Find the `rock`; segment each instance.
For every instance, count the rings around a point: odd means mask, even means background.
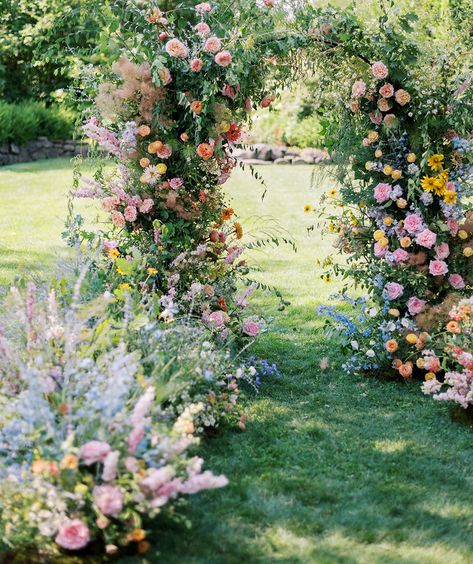
[[[10,151],[11,153],[16,155],[20,154],[20,147],[14,143],[11,143],[10,146]]]
[[[289,159],[285,158],[277,158],[274,162],[274,164],[283,165],[287,165],[291,164],[291,161]]]
[[[280,158],[283,158],[287,153],[288,148],[285,146],[273,146],[272,149],[272,158],[274,161]]]
[[[292,164],[295,165],[305,165],[310,164],[307,160],[303,159],[304,158],[297,157],[292,160]]]
[[[36,151],[31,152],[31,160],[38,160],[45,159],[46,157],[46,151],[40,149],[34,150]]]
[[[256,159],[257,159],[265,161],[271,161],[273,160],[272,155],[272,149],[271,145],[263,144],[257,144],[255,145],[254,146]]]

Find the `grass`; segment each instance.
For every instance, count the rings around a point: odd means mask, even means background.
[[[468,563],[473,561],[473,473],[473,448],[471,428],[452,422],[448,407],[422,395],[416,382],[401,383],[351,377],[339,371],[337,343],[325,340],[317,330],[316,305],[325,302],[336,287],[319,281],[314,259],[332,250],[329,243],[305,231],[311,220],[301,212],[304,204],[317,201],[317,194],[309,191],[310,167],[262,167],[270,191],[261,203],[262,187],[238,170],[227,188],[241,216],[271,215],[298,240],[299,251],[296,255],[285,246],[258,255],[262,279],[279,287],[293,304],[283,312],[277,312],[277,299],[268,295],[258,295],[258,305],[275,318],[271,331],[261,337],[252,351],[258,356],[277,363],[284,377],[266,385],[261,394],[247,398],[248,431],[226,430],[204,443],[201,452],[208,468],[228,474],[232,483],[225,489],[195,495],[183,513],[195,524],[189,532],[184,526],[167,527],[156,534],[147,562],[198,564],[269,563],[447,563]],[[14,252],[5,256],[12,268],[2,270],[4,278],[10,277],[17,260],[40,256],[42,265],[58,250],[56,217],[64,207],[60,199],[70,181],[70,170],[63,160],[39,164],[14,166],[0,172],[1,199],[9,210],[9,227],[1,233]],[[41,201],[35,202],[34,225],[24,220],[25,194],[37,194]],[[323,372],[319,365],[321,357],[329,356],[332,368]],[[29,187],[27,193],[22,182],[27,177]],[[130,557],[123,562],[146,561]]]

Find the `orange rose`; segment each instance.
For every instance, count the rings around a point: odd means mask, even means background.
[[[388,340],[385,345],[387,351],[391,353],[394,353],[398,348],[398,344],[396,340],[392,339],[390,340]]]
[[[461,329],[459,325],[456,321],[450,321],[447,325],[447,331],[451,333],[461,334]]]
[[[413,368],[412,362],[408,362],[400,365],[398,369],[401,376],[405,378],[408,378],[412,376]]]
[[[149,144],[148,148],[148,152],[151,154],[155,154],[163,147],[163,143],[161,141],[157,140]]]
[[[206,143],[201,143],[197,148],[197,154],[204,160],[208,160],[212,157],[214,152],[213,148],[210,144]]]
[[[138,129],[138,133],[141,137],[145,137],[149,135],[151,131],[150,127],[146,125],[140,125]]]
[[[196,114],[200,114],[201,113],[203,108],[203,104],[201,101],[197,100],[196,100],[192,102],[190,107],[192,111]]]

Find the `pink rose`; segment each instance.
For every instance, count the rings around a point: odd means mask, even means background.
[[[382,86],[379,90],[380,95],[386,98],[392,97],[394,94],[394,88],[392,84],[388,83],[387,83]]]
[[[57,535],[54,541],[60,546],[68,550],[79,550],[85,547],[90,542],[90,532],[86,524],[82,521],[78,519],[68,520],[62,525],[60,527]]]
[[[385,287],[384,289],[386,294],[389,299],[394,300],[396,299],[402,295],[404,291],[404,287],[400,284],[395,282],[389,282]]]
[[[112,449],[108,443],[94,440],[88,442],[84,444],[80,450],[79,457],[83,460],[85,465],[89,465],[93,464],[97,462],[103,462]]]
[[[452,274],[449,278],[449,282],[452,287],[457,290],[463,289],[465,287],[465,283],[461,275],[454,273],[456,274]]]
[[[372,64],[371,69],[372,73],[375,78],[379,80],[387,78],[387,77],[389,73],[388,69],[384,63],[378,61]]]
[[[270,106],[273,100],[273,97],[269,95],[267,95],[262,99],[261,104],[260,104],[262,108],[266,108]]]
[[[244,101],[244,106],[243,106],[246,113],[250,113],[252,110],[252,102],[250,98],[246,98]]]
[[[374,253],[376,257],[384,257],[387,251],[387,248],[382,246],[378,244],[380,243],[375,243],[374,246]]]
[[[352,89],[352,97],[355,98],[359,98],[363,96],[366,92],[366,85],[364,81],[362,80],[358,80],[353,84]]]
[[[163,144],[163,146],[158,149],[156,153],[157,156],[162,159],[166,159],[170,157],[172,153],[172,149],[169,145],[165,144]]]
[[[122,213],[118,211],[114,210],[111,212],[111,216],[112,222],[115,226],[120,228],[124,227],[125,223],[125,219]]]
[[[127,221],[132,222],[136,221],[137,217],[137,211],[136,207],[132,206],[127,206],[124,211],[124,216]]]
[[[218,37],[214,36],[213,36],[209,38],[205,41],[204,48],[207,52],[215,54],[216,53],[221,50],[221,45],[222,47],[221,41]]]
[[[386,127],[391,128],[395,127],[397,123],[397,117],[393,114],[388,114],[384,116],[384,120],[383,120]]]
[[[207,23],[203,22],[199,22],[194,28],[197,34],[202,35],[204,36],[209,34],[211,30]]]
[[[434,261],[430,261],[429,267],[429,271],[431,275],[436,276],[440,276],[444,275],[448,272],[448,268],[447,264],[443,261],[439,260],[432,260]]]
[[[154,206],[154,201],[150,198],[146,198],[140,205],[138,210],[142,213],[149,213]]]
[[[382,203],[388,201],[392,192],[392,187],[390,184],[384,183],[379,183],[374,189],[374,195],[375,199],[378,203]]]
[[[244,333],[249,336],[253,338],[256,338],[260,332],[260,328],[259,327],[255,322],[251,321],[245,321],[243,324],[242,328]]]
[[[186,58],[188,55],[188,50],[186,46],[182,42],[175,38],[170,40],[166,44],[165,48],[167,53],[172,57],[177,58]]]
[[[195,8],[196,13],[203,15],[203,14],[208,13],[212,10],[210,3],[206,2],[203,2],[196,5]]]
[[[226,67],[230,65],[232,61],[232,56],[230,52],[223,50],[225,51],[221,51],[216,54],[214,59],[215,61],[219,66]]]
[[[225,325],[225,316],[223,311],[218,310],[211,313],[208,317],[209,320],[214,327],[219,328]]]
[[[401,262],[406,261],[409,257],[409,253],[403,249],[401,248],[397,248],[393,253],[394,258],[397,262]]]
[[[415,234],[419,232],[423,227],[423,221],[421,217],[417,214],[410,214],[405,217],[404,222],[404,228],[407,232],[411,234]]]
[[[411,315],[416,315],[422,312],[424,309],[426,305],[426,301],[414,296],[410,298],[409,299],[407,303],[408,310]]]
[[[93,492],[94,502],[98,509],[106,516],[117,517],[123,508],[123,495],[119,487],[117,486],[107,484],[94,487]]]
[[[445,242],[444,242],[439,245],[435,247],[436,258],[440,260],[446,259],[450,254],[450,252],[449,245]]]
[[[375,112],[371,112],[369,115],[370,120],[373,124],[378,125],[382,123],[382,115],[380,111],[376,110]]]
[[[421,246],[428,248],[432,248],[435,244],[437,237],[435,233],[430,230],[426,228],[416,236],[416,242]]]
[[[103,198],[101,201],[101,206],[103,210],[107,212],[111,212],[116,206],[119,202],[119,199],[115,196],[111,197],[110,196]]]
[[[456,236],[458,232],[459,228],[459,225],[457,220],[453,218],[449,218],[447,221],[447,225],[452,236]]]
[[[223,95],[233,100],[235,100],[237,96],[237,94],[234,88],[231,86],[227,84],[225,84],[222,89],[222,95]]]
[[[377,105],[379,110],[382,112],[386,112],[390,110],[392,106],[392,105],[388,100],[384,98],[380,98],[378,101]]]
[[[197,58],[196,58],[191,61],[190,66],[191,71],[196,73],[201,71],[203,67],[203,63],[201,59]]]

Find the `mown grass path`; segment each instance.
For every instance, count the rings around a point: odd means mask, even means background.
[[[250,395],[247,402],[247,432],[227,429],[205,442],[201,451],[208,467],[227,474],[232,482],[226,489],[196,495],[184,513],[195,523],[190,531],[175,525],[155,534],[155,548],[144,559],[128,558],[122,562],[155,562],[195,564],[272,563],[473,563],[473,430],[450,420],[448,407],[421,395],[417,382],[400,383],[349,377],[340,369],[337,342],[329,342],[316,330],[320,323],[315,316],[316,304],[325,302],[336,287],[318,281],[315,260],[331,249],[318,235],[305,233],[310,221],[302,212],[303,204],[316,202],[318,195],[309,191],[310,167],[266,167],[262,170],[270,189],[263,203],[259,200],[263,189],[247,175],[237,171],[228,188],[243,218],[256,215],[272,215],[298,239],[299,253],[280,247],[256,257],[261,266],[260,278],[279,287],[293,304],[285,312],[277,312],[277,301],[272,296],[258,295],[258,306],[276,318],[269,332],[260,339],[252,352],[279,365],[283,378],[266,384],[259,395]],[[36,235],[28,245],[15,238],[16,248],[26,257],[40,246],[45,255],[58,243],[52,237],[50,202],[58,202],[69,181],[70,170],[59,161],[55,161],[61,170],[54,178],[54,186],[44,181],[43,174],[52,175],[55,163],[21,166],[38,167],[28,182],[42,184],[42,205],[38,207]],[[16,192],[16,166],[0,172],[0,198],[11,212],[18,206],[18,219],[10,218],[11,227],[25,224],[23,196]],[[331,369],[322,372],[319,362],[324,355],[330,357]],[[2,181],[9,174],[8,190]]]

